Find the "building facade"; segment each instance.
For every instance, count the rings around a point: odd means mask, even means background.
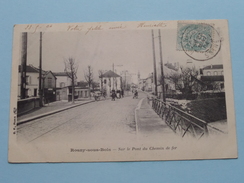
[[[25,94],[25,98],[35,97],[39,97],[39,69],[37,68],[32,65],[27,65],[25,69],[26,69],[24,85],[26,85],[24,87],[26,92]],[[56,78],[52,72],[50,71],[46,71],[42,70],[41,87],[41,92],[43,96],[44,102],[52,102],[56,100]],[[23,97],[21,97],[21,84],[23,87],[23,83],[21,83],[21,66],[19,66],[19,70],[18,91],[18,98],[20,99],[22,98],[23,100]]]
[[[100,89],[101,91],[105,91],[108,96],[112,91],[112,90],[119,91],[123,89],[124,89],[123,86],[123,81],[121,76],[110,70],[106,72],[100,76]]]

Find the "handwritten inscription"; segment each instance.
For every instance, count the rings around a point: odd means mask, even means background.
[[[98,25],[96,26],[92,26],[88,28],[85,34],[87,34],[91,31],[92,31],[96,30],[94,31],[103,30],[102,25]]]
[[[139,23],[137,27],[138,28],[156,28],[165,27],[168,25],[166,23],[162,22],[154,24],[143,22],[141,23]]]
[[[77,25],[69,25],[67,29],[67,31],[81,31],[83,28],[82,24],[81,26]]]
[[[101,24],[93,25],[88,27],[85,25],[77,24],[69,25],[66,27],[66,31],[72,32],[81,31],[85,31],[85,35],[92,31],[100,31],[105,29],[110,30],[122,30],[127,28],[127,25],[125,24],[119,23],[117,24],[111,25],[108,27],[103,27],[103,25]],[[53,27],[53,24],[29,24],[23,29],[31,33],[34,33],[42,31],[42,32]],[[137,24],[136,23],[135,28],[162,28],[167,26],[168,25],[164,22],[154,23],[145,22],[141,22]]]
[[[47,29],[52,28],[52,24],[44,25],[35,24],[33,25],[27,25],[25,28],[26,31],[31,31],[33,33],[40,31],[40,30],[43,31],[43,29]]]
[[[122,25],[114,26],[109,27],[109,29],[114,29],[112,30],[117,29],[125,29],[126,27],[127,26],[120,24]]]

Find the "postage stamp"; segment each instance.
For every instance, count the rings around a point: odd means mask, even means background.
[[[216,56],[219,52],[221,48],[221,39],[218,32],[217,31],[211,24],[200,23],[196,24],[192,23],[183,23],[179,22],[178,24],[177,35],[177,50],[182,51],[183,51],[191,58],[198,61],[205,61],[210,59]]]

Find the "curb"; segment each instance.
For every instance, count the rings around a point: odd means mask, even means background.
[[[137,106],[134,111],[135,115],[136,131],[137,136],[139,132],[138,125],[138,116],[137,112],[141,107],[142,103],[145,98],[142,98],[139,102]]]
[[[73,108],[86,104],[91,103],[96,101],[89,101],[87,102],[86,102],[72,106],[67,107],[60,109],[55,110],[53,111],[38,115],[24,119],[17,122],[17,125],[20,125],[33,120],[42,118],[53,114],[57,113]]]

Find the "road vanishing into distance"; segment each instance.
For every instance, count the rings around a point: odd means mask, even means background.
[[[128,139],[132,140],[136,138],[136,133],[135,110],[138,104],[141,99],[146,98],[146,94],[140,92],[138,99],[133,99],[131,93],[123,98],[114,100],[112,102],[110,98],[104,99],[102,97],[100,101],[93,102],[86,104],[61,112],[45,117],[38,119],[32,121],[18,126],[17,138],[19,142],[28,143],[44,142],[47,141],[49,142],[54,141],[82,141],[111,140],[119,140]]]

